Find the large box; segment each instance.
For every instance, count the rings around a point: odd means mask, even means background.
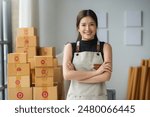
[[[57,86],[52,86],[54,87],[33,87],[33,99],[36,100],[57,100],[58,98],[57,90]]]
[[[54,63],[53,62],[53,57],[49,56],[36,56],[34,57],[35,61],[35,67],[53,67]]]
[[[27,63],[27,54],[25,53],[9,53],[8,56],[8,63]]]
[[[8,63],[8,76],[30,76],[30,68],[29,63],[22,63],[18,64],[12,63]]]
[[[28,76],[9,76],[8,79],[8,85],[9,89],[11,87],[30,87],[31,83],[30,81],[30,77]]]
[[[37,43],[37,37],[35,36],[20,36],[16,37],[16,47],[27,47],[38,46]]]
[[[17,31],[17,36],[32,36],[37,35],[36,30],[34,27],[27,27],[23,28],[18,28]]]
[[[8,88],[8,100],[32,100],[33,98],[33,94],[32,87],[20,87],[18,88]]]

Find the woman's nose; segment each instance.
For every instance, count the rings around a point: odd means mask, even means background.
[[[89,30],[90,28],[88,24],[86,27],[86,30]]]

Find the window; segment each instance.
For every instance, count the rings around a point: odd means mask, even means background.
[[[0,99],[7,99],[7,54],[11,52],[12,52],[12,39],[11,28],[12,30],[11,25],[11,0],[0,0]]]

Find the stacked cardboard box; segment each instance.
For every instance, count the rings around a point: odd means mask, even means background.
[[[35,99],[57,99],[57,86],[53,87],[54,79],[53,61],[53,58],[52,57],[42,56],[35,56],[35,87],[33,88],[34,92],[33,97]],[[54,92],[50,90],[55,90]],[[52,95],[49,95],[50,94]]]
[[[39,43],[38,38],[36,33],[36,29],[32,27],[28,28],[18,28],[17,32],[16,43],[16,53],[27,53],[27,60],[30,64],[31,72],[32,80],[32,84],[33,86],[35,81],[34,80],[35,69],[34,71],[35,68],[34,65],[34,56],[38,55],[37,54],[37,53],[38,41]]]
[[[41,56],[35,56],[35,87],[33,88],[34,92],[34,99],[63,99],[63,90],[62,83],[63,85],[62,71],[61,66],[58,65],[58,61],[55,54],[55,47],[40,47],[39,50],[39,55]],[[43,94],[44,92],[44,96]]]
[[[12,99],[27,100],[31,100],[32,98],[32,88],[30,86],[30,67],[28,62],[27,64],[27,54],[25,53],[10,53],[12,54],[8,54],[8,99]]]
[[[17,85],[12,84],[12,77],[8,84],[8,87],[30,87],[31,93],[28,92],[30,91],[26,91],[29,93],[28,96],[33,98],[29,98],[31,99],[39,100],[45,99],[49,100],[54,99],[52,100],[60,99],[64,99],[63,92],[63,85],[62,68],[59,64],[58,66],[58,61],[56,57],[55,48],[56,47],[39,47],[38,44],[38,39],[36,35],[36,29],[32,27],[28,27],[30,28],[18,28],[17,32],[16,43],[16,52],[8,55],[9,60],[8,67],[8,71],[10,71],[8,74],[8,78],[9,80],[11,76],[17,76],[17,77],[17,81],[20,77],[18,78],[21,75],[21,82],[25,85]],[[27,64],[29,68],[23,71],[22,70],[22,74],[16,73],[13,66],[17,67],[15,66],[17,65],[12,65],[12,63],[14,64],[19,63],[23,64]],[[25,76],[27,71],[29,71],[28,76],[28,80]],[[9,90],[8,95],[13,94]],[[9,99],[17,99],[15,98],[11,98],[13,97],[9,96]],[[24,66],[20,66],[24,68],[22,69],[28,68]],[[17,74],[12,74],[11,71],[15,73]],[[18,59],[16,56],[19,56],[19,61]],[[28,99],[26,98],[21,98],[24,99]],[[14,57],[9,57],[12,56]],[[33,93],[32,91],[33,88]]]
[[[28,57],[28,59],[33,59],[35,55],[36,56],[37,54],[37,49],[36,49],[38,45],[37,46],[38,39],[37,41],[38,36],[37,38],[35,31],[36,32],[35,28],[19,28],[17,32],[16,43],[16,52],[19,53],[23,53],[21,52],[27,53]]]

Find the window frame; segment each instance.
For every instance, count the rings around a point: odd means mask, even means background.
[[[12,52],[12,34],[11,17],[11,0],[0,0],[0,49],[1,47],[0,52],[0,56],[1,56],[0,60],[0,64],[1,72],[2,72],[0,76],[0,82],[1,80],[0,88],[0,92],[1,96],[0,99],[4,100],[7,99],[7,54],[11,52]],[[5,11],[4,8],[3,3],[5,3],[6,6],[7,4]]]

